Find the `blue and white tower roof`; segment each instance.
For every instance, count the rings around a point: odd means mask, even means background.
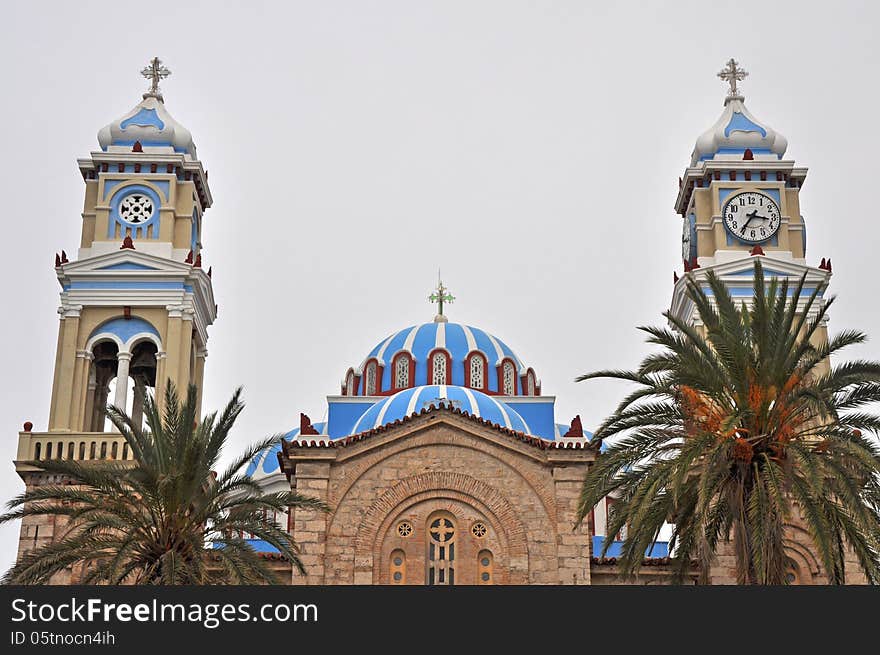
[[[98,139],[101,149],[106,152],[122,151],[129,153],[136,142],[140,144],[144,152],[152,153],[175,152],[188,155],[193,159],[197,158],[195,146],[190,131],[175,120],[166,109],[163,97],[159,90],[159,80],[171,74],[157,57],[141,73],[151,81],[150,89],[143,95],[142,101],[121,117],[107,125],[98,132]]]
[[[718,75],[723,80],[730,84],[730,91],[725,99],[724,110],[716,123],[697,139],[691,159],[691,166],[696,166],[702,161],[712,159],[731,159],[742,160],[745,150],[750,150],[755,160],[766,159],[778,160],[784,156],[788,143],[786,138],[758,119],[745,107],[744,98],[737,86],[737,81],[744,79],[749,74],[738,67],[737,61],[731,59]]]

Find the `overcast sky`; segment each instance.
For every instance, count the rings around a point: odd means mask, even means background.
[[[449,319],[481,327],[506,341],[543,381],[543,393],[556,395],[560,423],[579,413],[589,428],[606,416],[625,389],[618,382],[573,383],[575,375],[603,367],[634,367],[647,351],[636,325],[658,323],[671,298],[673,269],[680,268],[681,221],[671,207],[696,137],[719,118],[726,89],[715,74],[732,55],[751,73],[742,86],[751,113],[789,138],[788,157],[811,169],[801,197],[808,229],[808,263],[830,255],[834,261],[832,331],[857,327],[880,339],[876,278],[878,236],[875,163],[878,144],[877,3],[541,2],[320,2],[11,3],[0,26],[5,156],[0,161],[4,224],[5,374],[0,377],[0,498],[6,500],[24,489],[13,468],[18,432],[25,419],[46,430],[58,324],[54,252],[78,249],[84,186],[75,161],[97,148],[96,131],[135,106],[147,85],[138,71],[156,55],[174,72],[162,85],[168,111],[192,132],[215,199],[204,221],[204,263],[211,267],[219,313],[209,341],[204,409],[220,407],[238,384],[244,386],[247,407],[237,425],[234,447],[297,426],[300,410],[318,422],[345,371],[389,333],[434,316],[426,300],[439,268],[457,300],[448,310]],[[18,524],[0,527],[0,568],[15,560]],[[876,341],[849,355],[880,358]]]

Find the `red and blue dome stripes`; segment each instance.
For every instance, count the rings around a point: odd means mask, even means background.
[[[363,374],[364,368],[371,359],[375,359],[379,365],[384,367],[380,389],[385,390],[392,388],[394,356],[403,351],[409,353],[415,361],[414,386],[428,385],[429,357],[434,350],[441,349],[449,353],[451,361],[451,385],[466,386],[465,358],[473,351],[478,351],[485,356],[488,369],[485,373],[488,392],[499,392],[496,368],[505,359],[510,359],[516,367],[516,395],[523,394],[520,377],[525,374],[527,369],[519,358],[507,344],[481,329],[457,323],[432,322],[406,328],[394,333],[376,345],[354,372],[361,377],[357,395],[364,395],[365,380]]]

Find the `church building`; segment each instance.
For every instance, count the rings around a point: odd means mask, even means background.
[[[542,388],[539,362],[524,362],[499,334],[453,321],[449,311],[453,296],[441,281],[430,298],[438,307],[435,317],[377,336],[374,348],[338,363],[342,382],[327,397],[327,408],[301,408],[300,424],[276,446],[259,454],[247,470],[267,491],[293,489],[327,502],[330,513],[299,510],[276,518],[300,547],[307,575],[300,575],[265,542],[251,542],[291,584],[390,584],[433,585],[666,583],[670,578],[668,545],[659,541],[645,555],[644,565],[636,579],[621,580],[615,564],[621,535],[605,535],[606,500],[577,528],[573,528],[582,478],[603,449],[577,417],[557,415],[553,390]],[[61,290],[60,320],[48,426],[42,432],[27,422],[19,436],[15,468],[28,488],[54,481],[38,467],[43,459],[128,460],[132,458],[121,436],[111,430],[100,410],[110,401],[141,415],[143,397],[127,398],[135,379],[161,399],[166,383],[203,385],[209,328],[217,316],[210,270],[202,266],[202,224],[212,199],[207,176],[190,133],[168,111],[158,83],[170,72],[155,58],[143,72],[151,86],[136,106],[98,132],[98,148],[78,163],[85,187],[80,247],[56,255],[55,269]],[[813,265],[806,260],[807,234],[798,199],[807,171],[785,157],[786,139],[747,110],[737,84],[747,75],[732,59],[718,76],[730,85],[720,118],[698,139],[678,187],[674,210],[682,218],[682,271],[675,274],[671,312],[694,323],[695,309],[685,293],[686,279],[703,280],[710,269],[720,275],[735,296],[751,296],[754,259],[760,259],[768,275],[797,280],[806,272],[808,292],[831,278],[831,259]],[[789,541],[790,575],[795,583],[820,583],[826,580],[805,532],[793,525]],[[61,526],[44,517],[28,517],[22,522],[18,555],[52,540]],[[711,582],[735,582],[732,555],[721,551]],[[596,557],[608,537],[614,541],[606,557]],[[306,414],[327,416],[326,421],[313,423]],[[74,571],[59,583],[78,582]]]

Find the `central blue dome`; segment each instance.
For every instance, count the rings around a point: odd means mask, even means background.
[[[401,389],[438,383],[444,380],[448,385],[467,387],[490,394],[519,395],[540,395],[540,385],[533,370],[525,366],[522,361],[506,343],[481,329],[462,324],[439,321],[404,328],[393,333],[378,343],[357,367],[350,368],[343,381],[343,395],[362,396],[387,395]],[[396,361],[402,357],[408,358],[410,364],[409,379],[405,385],[397,377]],[[480,384],[474,384],[470,367],[475,354],[482,360],[482,376]],[[434,358],[439,352],[446,355],[446,364],[440,380],[435,373]],[[513,378],[505,383],[505,370]]]
[[[487,395],[476,390],[457,386],[435,385],[427,385],[404,390],[376,403],[365,412],[355,424],[350,433],[355,434],[374,429],[413,415],[432,405],[437,406],[442,405],[458,409],[471,415],[512,430],[532,434],[529,426],[519,413],[494,397]]]

